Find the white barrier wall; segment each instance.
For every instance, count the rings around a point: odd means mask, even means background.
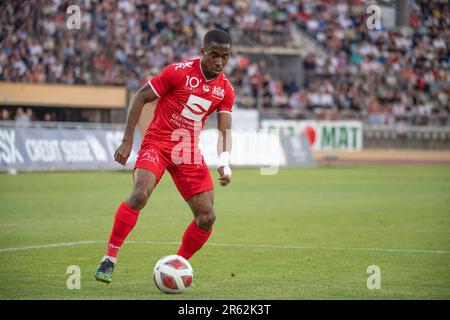
[[[56,127],[50,128],[22,126],[3,126],[0,121],[0,171],[92,170],[115,170],[132,169],[134,165],[141,141],[140,135],[136,132],[134,137],[133,150],[125,168],[114,161],[113,156],[123,137],[123,128],[66,128]],[[276,168],[286,166],[314,167],[314,161],[308,141],[305,135],[282,134],[277,130],[236,129],[232,131],[233,145],[231,163],[234,167],[245,166]],[[199,145],[201,151],[207,164],[212,167],[216,167],[218,159],[217,152],[217,143],[218,133],[216,129],[209,129],[202,133]]]
[[[21,126],[13,127],[0,127],[0,171],[16,170],[20,171],[49,170],[107,170],[122,169],[122,166],[114,162],[113,154],[122,141],[123,131],[110,129],[52,128],[33,128]],[[133,148],[127,167],[129,170],[136,159],[141,138],[135,133]]]

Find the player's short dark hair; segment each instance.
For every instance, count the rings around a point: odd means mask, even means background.
[[[204,37],[203,43],[204,47],[208,47],[212,41],[213,42],[220,44],[231,44],[232,43],[230,35],[225,31],[220,29],[215,29],[207,32]]]

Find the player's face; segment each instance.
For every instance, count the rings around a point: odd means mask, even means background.
[[[203,64],[206,70],[207,75],[211,77],[215,77],[219,75],[223,70],[228,61],[230,53],[230,44],[222,44],[211,42],[209,46],[202,49],[203,60]]]

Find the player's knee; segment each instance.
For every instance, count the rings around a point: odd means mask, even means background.
[[[148,199],[148,195],[146,191],[140,190],[135,190],[132,194],[128,201],[129,206],[133,209],[135,210],[139,210],[143,208],[145,205]]]
[[[216,216],[213,208],[211,206],[211,208],[197,215],[197,223],[200,228],[206,230],[210,230],[214,223],[216,219]]]

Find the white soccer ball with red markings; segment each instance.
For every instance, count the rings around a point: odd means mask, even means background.
[[[181,293],[192,285],[193,277],[193,269],[186,259],[178,255],[170,255],[162,258],[156,263],[153,274],[153,279],[157,287],[162,291],[166,293]]]

